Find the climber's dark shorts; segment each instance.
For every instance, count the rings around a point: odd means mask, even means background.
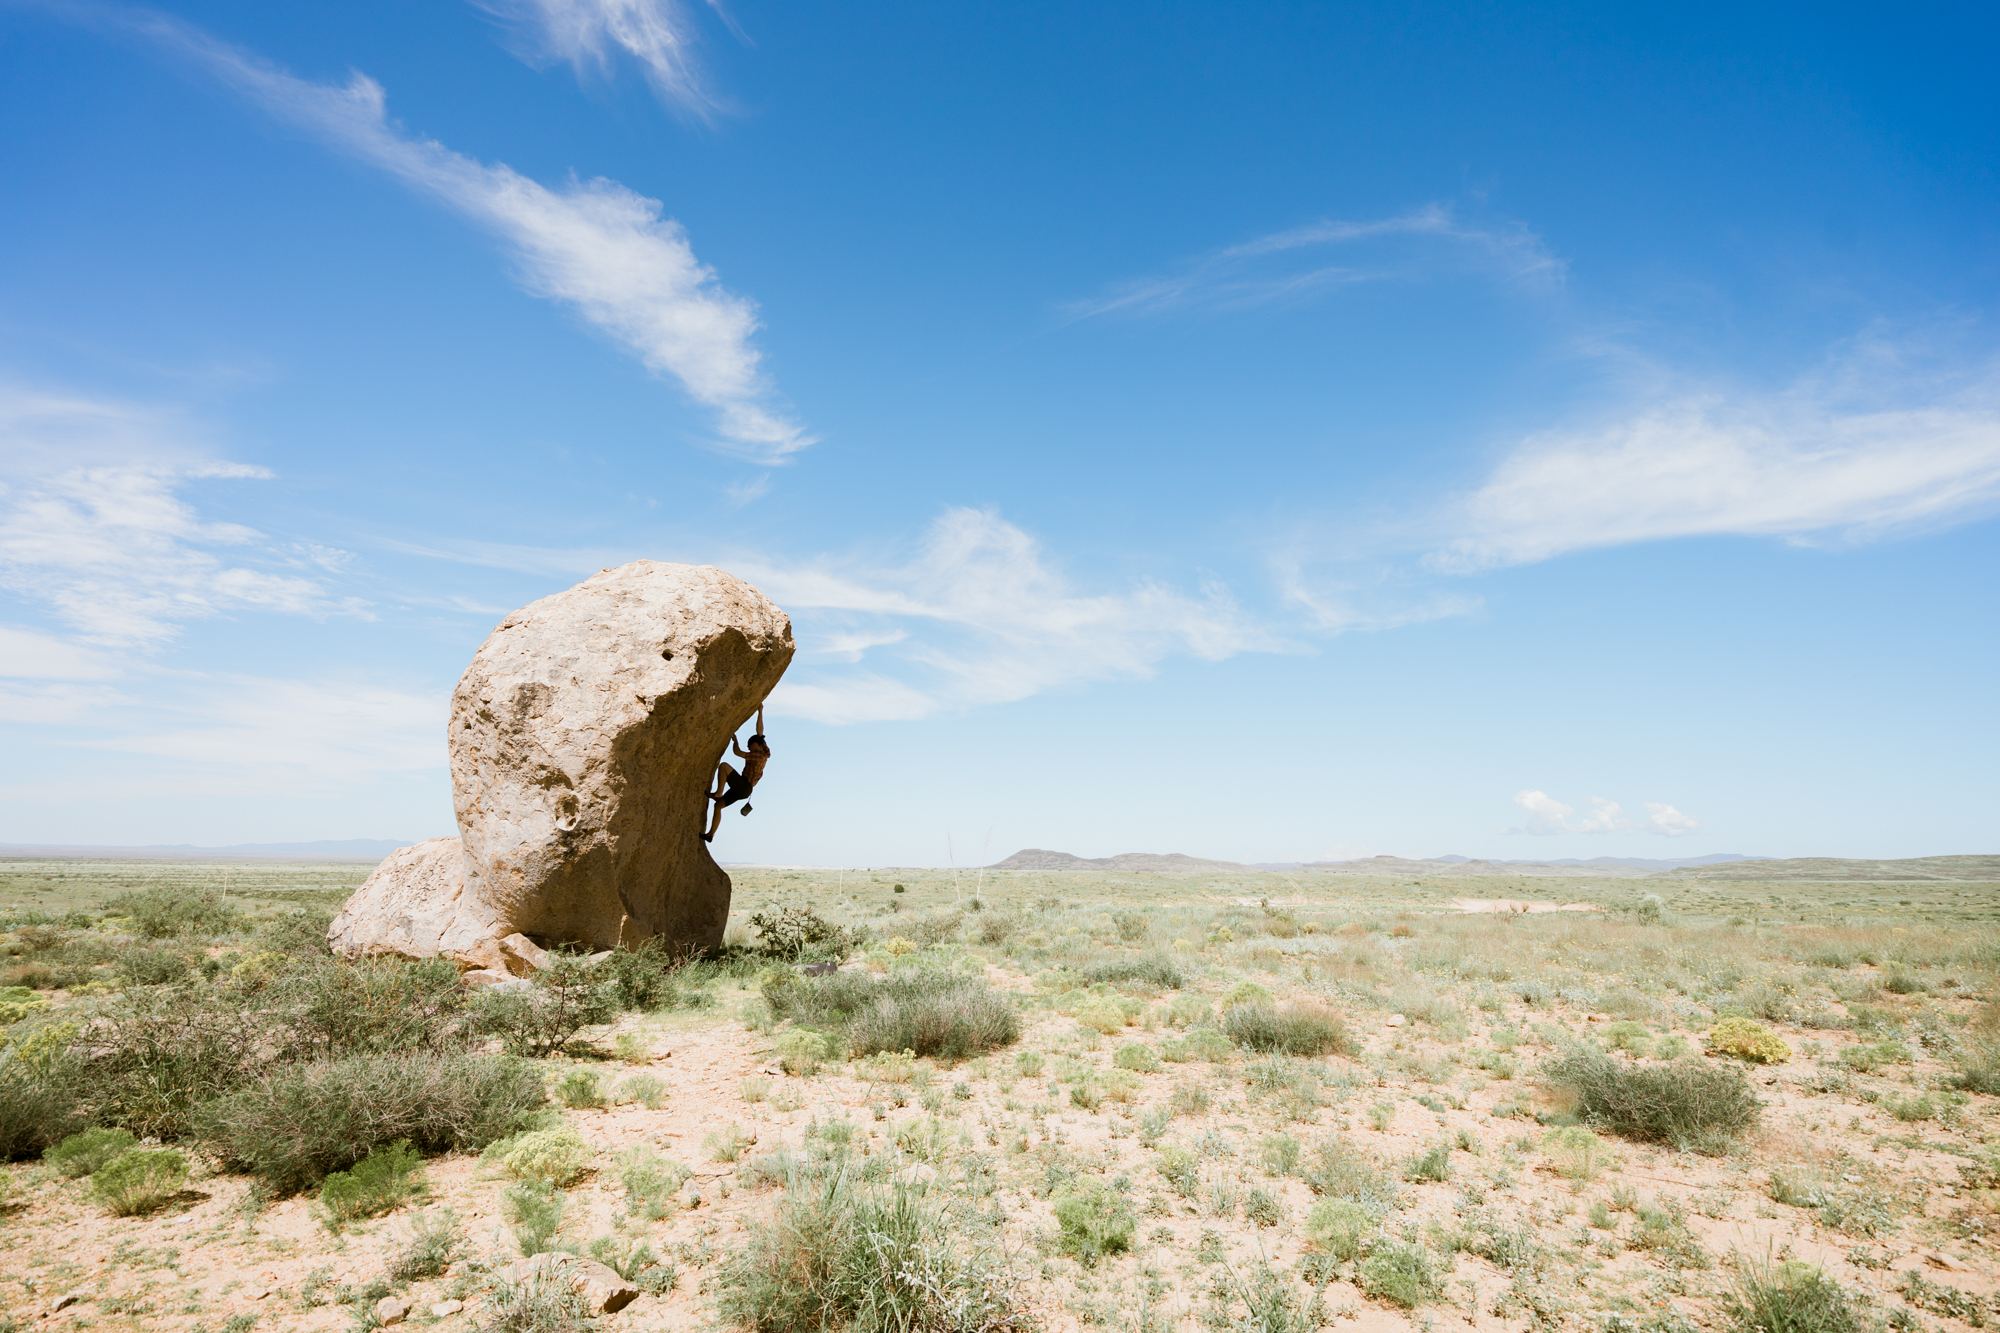
[[[725,808],[741,800],[745,800],[752,795],[753,786],[741,773],[733,773],[728,779],[724,793],[720,801],[720,807]]]

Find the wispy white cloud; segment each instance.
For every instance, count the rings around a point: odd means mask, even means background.
[[[608,75],[618,51],[638,60],[657,96],[667,104],[705,119],[721,108],[707,87],[693,52],[695,36],[688,8],[677,0],[474,0],[480,7],[510,21],[524,40],[523,54],[534,60],[568,61],[581,76],[591,72]]]
[[[1435,570],[1458,573],[1537,561],[1572,551],[1701,535],[1772,536],[1796,542],[1857,541],[1965,520],[2000,508],[2000,365],[1988,362],[1949,376],[1909,374],[1897,346],[1873,341],[1843,355],[1829,368],[1780,393],[1700,391],[1671,394],[1600,424],[1545,432],[1519,442],[1480,485],[1440,519],[1458,533],[1426,560]]]
[[[0,587],[48,607],[83,640],[67,647],[69,663],[92,679],[86,663],[106,660],[93,646],[156,646],[172,637],[181,622],[246,609],[309,615],[365,612],[358,602],[332,594],[322,582],[282,569],[321,562],[333,555],[321,548],[303,554],[285,551],[248,526],[204,520],[180,492],[194,482],[267,478],[264,469],[201,458],[174,440],[149,459],[142,449],[149,414],[129,405],[0,388],[0,555]],[[37,656],[52,661],[60,642],[44,635]],[[51,439],[66,442],[62,453],[45,447]]]
[[[1206,580],[1192,593],[1146,579],[1119,593],[1079,591],[1035,538],[991,511],[954,507],[932,523],[908,560],[888,563],[835,554],[798,561],[760,552],[702,553],[695,559],[718,564],[760,588],[791,615],[801,654],[772,699],[774,711],[831,723],[916,719],[944,711],[1015,701],[1046,690],[1105,680],[1145,678],[1170,655],[1218,660],[1244,652],[1300,651],[1299,643],[1241,608],[1224,585]],[[409,553],[542,575],[582,576],[643,554],[433,541],[396,546]],[[651,558],[676,558],[655,549]]]
[[[932,524],[916,554],[905,564],[872,567],[829,559],[798,564],[746,562],[739,570],[795,615],[807,655],[773,700],[773,709],[830,723],[915,718],[946,710],[1017,700],[1050,689],[1104,680],[1144,678],[1171,654],[1216,661],[1245,651],[1283,651],[1287,642],[1243,612],[1223,586],[1207,582],[1194,595],[1153,581],[1113,593],[1084,593],[1075,588],[1032,536],[988,510],[951,509]],[[813,663],[814,650],[867,667],[845,672]]]
[[[1603,834],[1637,829],[1667,836],[1679,836],[1698,829],[1700,823],[1666,803],[1643,802],[1649,816],[1642,825],[1625,814],[1620,803],[1598,796],[1588,797],[1589,811],[1577,817],[1577,809],[1539,790],[1522,790],[1512,798],[1527,814],[1526,826],[1508,828],[1507,833],[1543,836],[1566,834]]]
[[[1369,581],[1355,576],[1340,578],[1310,573],[1296,553],[1274,556],[1270,563],[1276,587],[1284,601],[1304,611],[1316,629],[1331,634],[1361,631],[1383,631],[1434,620],[1478,614],[1485,604],[1481,597],[1453,590],[1409,588],[1406,579],[1390,577],[1379,571]]]
[[[405,130],[388,119],[382,86],[358,72],[340,86],[310,82],[169,17],[123,11],[116,21],[218,78],[282,121],[301,128],[457,211],[500,239],[511,250],[520,283],[533,294],[568,305],[654,371],[675,377],[693,399],[714,412],[718,447],[760,463],[776,464],[815,440],[778,404],[762,370],[755,303],[728,291],[694,255],[681,224],[663,215],[663,205],[611,180],[573,181],[552,190],[502,164],[483,164]]]
[[[1666,836],[1681,836],[1697,830],[1700,826],[1698,821],[1684,814],[1668,803],[1644,802],[1644,806],[1648,813],[1646,831]]]
[[[1462,222],[1449,207],[1435,203],[1396,217],[1364,222],[1324,220],[1181,261],[1163,273],[1115,284],[1100,296],[1071,303],[1063,309],[1073,320],[1109,315],[1154,315],[1193,309],[1230,309],[1313,298],[1344,286],[1429,275],[1466,265],[1513,280],[1560,281],[1564,267],[1532,232],[1516,225],[1480,226]],[[1350,263],[1321,263],[1315,258],[1331,248],[1398,240],[1431,243],[1424,254],[1374,254]]]

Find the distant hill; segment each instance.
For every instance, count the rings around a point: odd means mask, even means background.
[[[1676,878],[1696,878],[1706,880],[1823,881],[1943,881],[2000,882],[2000,854],[1925,857],[1895,860],[1824,858],[1797,858],[1781,860],[1761,860],[1723,865],[1683,867],[1667,873]]]
[[[1588,859],[1561,858],[1544,861],[1518,861],[1495,860],[1487,863],[1500,866],[1535,865],[1595,867],[1614,866],[1651,870],[1666,870],[1690,866],[1699,866],[1767,859],[1736,854],[1713,854],[1695,858],[1673,859],[1623,858],[1606,856]],[[1447,864],[1468,863],[1474,859],[1454,854],[1428,859]]]
[[[1042,849],[1025,849],[988,868],[996,870],[1161,872],[1216,871],[1243,871],[1249,868],[1239,863],[1196,858],[1177,853],[1169,854],[1128,853],[1106,858],[1083,858],[1060,852]]]
[[[398,848],[411,845],[411,841],[361,839],[285,843],[241,844],[219,847],[202,847],[185,844],[146,846],[12,845],[0,845],[0,857],[40,859],[229,860],[234,859],[362,861],[380,861]]]

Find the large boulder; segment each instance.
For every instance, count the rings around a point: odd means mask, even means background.
[[[481,646],[453,694],[448,743],[460,840],[437,840],[402,850],[382,864],[342,910],[328,936],[336,952],[450,956],[474,967],[519,971],[534,943],[578,942],[602,949],[658,937],[673,950],[707,951],[720,945],[732,887],[702,841],[711,777],[729,742],[775,686],[795,651],[788,617],[753,587],[714,567],[641,561],[612,569],[510,615]]]

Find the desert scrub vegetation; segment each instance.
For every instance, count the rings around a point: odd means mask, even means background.
[[[1864,1333],[1876,1323],[1865,1315],[1853,1297],[1817,1267],[1794,1261],[1775,1263],[1740,1262],[1734,1288],[1722,1297],[1721,1308],[1737,1333]]]
[[[1547,1086],[1573,1097],[1583,1117],[1627,1139],[1660,1143],[1716,1154],[1757,1123],[1762,1107],[1739,1070],[1690,1059],[1651,1065],[1623,1061],[1595,1047],[1578,1047],[1542,1065],[1539,1076]]]
[[[1231,1040],[1254,1051],[1306,1057],[1334,1054],[1353,1055],[1357,1048],[1342,1019],[1329,1008],[1302,999],[1277,1006],[1260,1000],[1228,1007],[1224,1015],[1224,1031]]]
[[[761,986],[763,997],[775,1018],[841,1036],[848,1054],[861,1056],[894,1051],[953,1060],[969,1058],[1012,1043],[1019,1037],[1020,1019],[1011,1001],[982,979],[937,966],[913,966],[880,978],[850,971],[809,978],[789,969],[768,973]]]
[[[1759,1064],[1784,1063],[1792,1057],[1790,1047],[1779,1037],[1767,1028],[1747,1018],[1728,1017],[1716,1022],[1707,1035],[1706,1042],[1710,1051]]]
[[[782,1192],[770,1221],[754,1226],[748,1242],[722,1266],[717,1309],[726,1320],[757,1333],[803,1333],[807,1330],[854,1330],[858,1333],[997,1333],[1026,1328],[992,1218],[981,1215],[960,1197],[857,1180],[842,1161],[821,1172],[796,1170]]]

